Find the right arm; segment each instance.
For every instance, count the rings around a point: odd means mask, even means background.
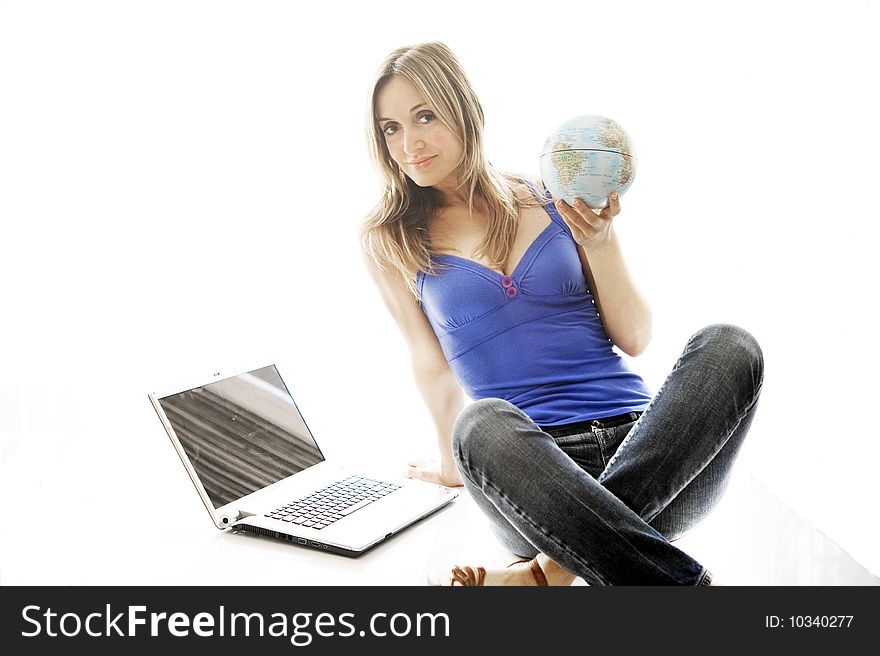
[[[396,271],[384,271],[367,253],[362,253],[367,268],[376,285],[385,304],[398,326],[408,345],[414,379],[435,424],[440,454],[439,463],[430,461],[411,462],[408,476],[449,486],[462,485],[452,454],[452,430],[458,416],[465,404],[464,393],[449,366],[436,335],[416,299],[410,292]]]

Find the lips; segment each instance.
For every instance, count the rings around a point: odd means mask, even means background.
[[[411,166],[419,167],[420,168],[428,165],[436,156],[429,156],[431,157],[426,157],[415,161],[410,163]]]

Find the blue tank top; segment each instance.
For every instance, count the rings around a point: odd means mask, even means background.
[[[552,204],[544,206],[552,221],[531,244],[510,276],[505,276],[472,260],[448,254],[433,256],[440,266],[435,276],[418,271],[417,283],[422,299],[422,308],[436,334],[451,369],[470,398],[502,398],[519,407],[539,426],[556,426],[646,409],[652,397],[642,378],[631,371],[614,349],[604,330],[586,281],[573,235]]]

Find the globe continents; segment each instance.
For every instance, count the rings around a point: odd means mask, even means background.
[[[585,115],[570,119],[551,133],[543,145],[540,156],[540,172],[543,183],[554,199],[563,199],[571,205],[575,198],[580,198],[592,209],[604,208],[608,202],[608,195],[613,192],[623,195],[630,187],[634,179],[637,166],[636,152],[631,139],[622,127],[612,119],[595,115]]]

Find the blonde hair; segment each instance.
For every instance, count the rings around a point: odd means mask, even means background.
[[[436,274],[427,223],[444,204],[443,194],[431,187],[419,187],[399,167],[390,154],[378,122],[378,95],[388,81],[397,76],[411,82],[425,99],[437,118],[463,143],[463,155],[458,165],[461,189],[466,191],[470,210],[474,208],[475,197],[483,202],[488,215],[488,232],[476,250],[477,257],[487,257],[493,268],[502,269],[514,242],[520,208],[544,203],[529,193],[525,199],[518,198],[514,188],[527,184],[525,177],[497,172],[486,159],[483,149],[484,114],[472,86],[452,51],[439,41],[400,48],[390,53],[376,74],[368,99],[367,138],[372,159],[384,179],[384,192],[380,201],[363,222],[361,235],[363,250],[384,270],[396,270],[417,299],[416,273],[420,270],[431,275]]]

